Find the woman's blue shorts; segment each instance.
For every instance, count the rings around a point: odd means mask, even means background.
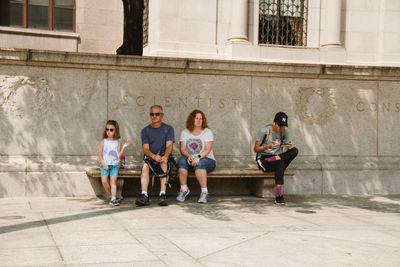
[[[215,169],[216,163],[216,161],[212,159],[206,157],[201,159],[200,160],[197,166],[190,166],[187,162],[187,157],[182,156],[179,160],[177,166],[178,164],[178,168],[183,168],[187,170],[205,169],[208,173],[209,172]]]

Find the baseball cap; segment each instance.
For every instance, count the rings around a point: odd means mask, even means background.
[[[274,120],[278,125],[279,126],[286,126],[287,128],[288,124],[287,122],[288,120],[288,116],[283,112],[280,112],[276,113]]]

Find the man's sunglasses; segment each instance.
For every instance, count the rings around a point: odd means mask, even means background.
[[[106,131],[114,132],[114,129],[112,128],[106,128]]]
[[[159,116],[163,113],[150,113],[150,116]]]

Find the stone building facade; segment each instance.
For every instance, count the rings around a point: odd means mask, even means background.
[[[284,110],[289,116],[289,126],[300,153],[292,165],[297,175],[285,183],[286,194],[400,194],[399,135],[400,115],[400,34],[399,25],[400,2],[396,0],[293,0],[271,1],[284,4],[281,18],[277,14],[278,6],[262,0],[150,0],[148,6],[145,57],[113,55],[122,42],[122,0],[95,0],[50,1],[56,7],[73,4],[73,8],[60,7],[74,20],[58,22],[55,9],[49,21],[17,20],[18,27],[0,26],[0,127],[4,133],[0,136],[0,197],[94,195],[99,185],[93,185],[84,172],[85,167],[98,164],[97,149],[105,122],[109,119],[117,119],[122,129],[122,138],[133,141],[127,152],[129,162],[141,163],[140,129],[149,123],[148,110],[152,104],[164,105],[166,123],[174,126],[177,141],[187,115],[194,107],[204,111],[215,135],[214,151],[219,167],[254,167],[254,153],[252,149],[258,128],[272,121],[275,111]],[[209,186],[215,195],[222,192],[246,194],[246,182],[237,185],[228,192],[226,183],[216,181]],[[140,187],[138,183],[129,186],[131,195],[137,194]],[[18,8],[28,1],[12,1]],[[299,19],[298,10],[308,12]],[[43,28],[29,28],[30,22]],[[179,156],[179,147],[175,145],[174,154]],[[36,8],[47,10],[45,6],[37,4]],[[69,31],[56,29],[69,26]]]
[[[81,54],[77,53],[13,50],[0,50],[0,126],[3,132],[0,138],[0,196],[70,196],[94,194],[94,189],[84,171],[85,167],[98,165],[97,151],[104,125],[108,119],[116,119],[120,124],[122,140],[130,139],[133,145],[127,149],[128,163],[141,164],[140,130],[150,122],[148,113],[151,105],[160,103],[164,108],[165,116],[164,121],[174,127],[176,135],[174,155],[179,156],[178,137],[184,126],[186,117],[195,107],[204,111],[215,136],[214,153],[219,167],[255,167],[253,147],[258,129],[271,122],[276,111],[283,110],[288,114],[293,141],[300,153],[291,166],[296,172],[295,177],[285,181],[285,192],[292,194],[353,194],[360,195],[400,193],[399,137],[400,113],[400,67],[372,67],[285,63],[260,63],[195,59]],[[247,184],[244,180],[239,184],[223,181],[210,181],[209,186],[214,194],[246,194]],[[131,196],[139,193],[140,187],[138,182],[127,186]]]
[[[147,6],[144,19],[146,40],[144,56],[157,56],[255,61],[361,65],[400,66],[400,2],[396,0],[236,0],[146,0]],[[123,32],[123,6],[121,0],[62,0],[73,5],[72,27],[69,31],[44,29],[34,25],[30,27],[29,18],[25,25],[8,27],[5,21],[0,25],[0,47],[114,54],[117,48],[122,44]],[[301,36],[302,41],[270,41],[265,39],[269,34]],[[58,0],[44,1],[35,1],[53,3],[57,7]],[[57,13],[49,11],[50,15],[56,17]]]
[[[150,1],[149,24],[149,44],[145,51],[145,55],[228,59],[259,61],[337,64],[400,66],[400,3],[396,0],[311,0],[305,1],[293,0],[207,0],[203,1],[187,0],[164,1],[160,0]],[[280,41],[281,45],[260,42],[260,34],[266,23],[262,21],[263,15],[271,20],[276,19],[279,2],[283,22],[301,17],[301,12],[305,13],[301,22],[302,34],[306,34],[304,44],[291,44]],[[276,26],[281,27],[285,28],[285,24]]]

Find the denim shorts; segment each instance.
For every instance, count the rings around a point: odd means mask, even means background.
[[[187,158],[182,156],[179,160],[177,166],[178,164],[178,168],[182,168],[188,170],[204,169],[205,170],[208,172],[212,171],[214,170],[216,165],[216,161],[212,159],[206,157],[201,159],[200,160],[197,166],[190,166],[187,162]]]
[[[111,176],[118,177],[119,166],[117,165],[108,165],[109,170],[105,170],[102,165],[100,165],[101,175],[102,176],[107,175]]]

